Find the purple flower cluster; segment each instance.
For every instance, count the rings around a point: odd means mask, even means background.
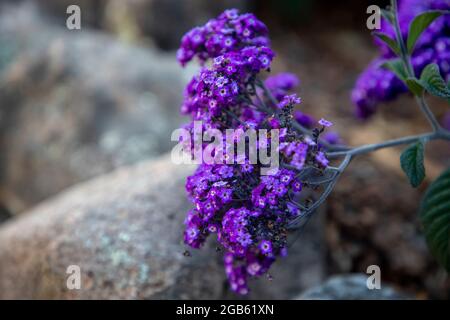
[[[268,31],[267,27],[252,14],[239,14],[238,10],[234,9],[230,9],[225,11],[215,19],[212,19],[203,26],[194,28],[182,37],[181,46],[177,53],[177,58],[183,66],[197,56],[201,62],[211,59],[231,51],[235,52],[244,47],[251,46],[265,46],[269,45],[269,41],[267,37]]]
[[[186,189],[194,208],[188,212],[185,221],[184,242],[194,248],[201,248],[210,234],[216,234],[219,246],[224,252],[225,270],[232,290],[241,294],[248,293],[248,278],[264,275],[278,256],[283,258],[287,253],[288,224],[302,213],[294,202],[305,187],[305,182],[298,179],[298,172],[308,166],[320,171],[327,167],[328,161],[318,141],[319,135],[330,122],[321,119],[322,129],[313,127],[318,124],[311,117],[307,127],[312,129],[317,133],[310,137],[292,131],[291,124],[294,105],[301,102],[299,97],[287,93],[300,82],[294,75],[285,73],[270,77],[264,82],[273,99],[265,91],[258,77],[263,70],[269,70],[274,54],[268,46],[267,27],[251,14],[240,14],[235,9],[226,11],[217,18],[210,21],[204,26],[193,29],[183,38],[178,58],[182,66],[196,55],[203,62],[210,60],[191,81],[186,88],[182,112],[190,116],[193,121],[203,120],[203,130],[218,129],[222,132],[228,129],[280,129],[280,140],[279,151],[280,161],[290,169],[280,168],[268,175],[261,175],[263,165],[259,162],[251,164],[247,155],[239,162],[236,156],[234,163],[201,164],[193,175],[187,178]],[[266,148],[272,144],[269,134],[263,140],[260,136],[255,142],[258,148]],[[274,98],[276,103],[272,108],[268,107]],[[239,141],[242,136],[235,136],[234,140]],[[192,129],[192,123],[185,128]]]
[[[286,221],[296,213],[286,207],[285,203],[288,199],[287,192],[292,185],[301,183],[294,179],[294,172],[287,170],[280,170],[277,175],[260,178],[257,166],[244,164],[235,166],[223,165],[201,165],[193,176],[188,177],[186,188],[195,208],[189,212],[185,221],[186,226],[184,237],[187,244],[195,248],[200,247],[211,233],[216,233],[218,242],[222,245],[226,252],[225,261],[226,272],[233,290],[244,294],[247,290],[247,277],[260,275],[268,270],[276,255],[285,254],[286,250]]]
[[[194,203],[194,208],[188,212],[185,222],[184,242],[194,248],[200,248],[210,234],[217,234],[217,240],[225,251],[225,267],[231,288],[236,292],[245,294],[248,290],[247,281],[249,277],[259,276],[267,272],[277,256],[284,257],[287,253],[287,226],[292,219],[300,215],[300,211],[291,201],[293,196],[297,195],[303,190],[303,182],[297,179],[295,170],[279,169],[275,175],[260,176],[260,166],[247,163],[230,165],[221,164],[213,165],[201,164],[194,174],[187,178],[186,189],[190,199]],[[287,164],[302,170],[306,165],[321,168],[327,167],[328,161],[323,152],[311,141],[289,142],[281,143],[280,149],[281,155]]]
[[[214,58],[212,67],[208,68],[203,68],[198,76],[193,78],[186,88],[184,102],[182,106],[182,113],[189,115],[195,120],[202,120],[209,123],[215,122],[222,117],[221,121],[224,127],[229,126],[232,121],[225,110],[229,111],[238,107],[241,116],[244,112],[251,113],[248,104],[249,101],[245,101],[244,93],[252,80],[262,70],[269,68],[274,55],[271,49],[265,46],[258,47],[250,46],[235,52],[228,52]]]
[[[301,102],[301,98],[297,97],[296,93],[291,95],[287,95],[282,98],[280,104],[279,102],[278,106],[281,110],[282,108],[287,106],[290,105],[300,104]]]
[[[353,102],[356,107],[355,112],[358,117],[365,119],[372,115],[380,103],[395,99],[398,95],[407,91],[407,89],[401,81],[390,71],[380,68],[383,60],[392,58],[393,54],[386,44],[377,39],[375,41],[380,50],[380,56],[370,63],[366,69],[359,77],[352,92],[351,97]],[[424,32],[418,40],[411,61],[416,76],[419,76],[424,67],[430,63],[437,63],[445,80],[450,80],[450,15],[443,15],[434,21]],[[414,17],[423,12],[429,10],[450,10],[450,0],[399,0],[399,8],[398,15],[400,27],[403,37],[406,38],[410,24]],[[391,25],[383,19],[380,31],[395,39],[395,33]]]

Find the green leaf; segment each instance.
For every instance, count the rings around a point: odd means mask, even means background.
[[[424,145],[422,141],[420,141],[411,145],[402,152],[400,159],[401,167],[406,174],[411,184],[414,188],[418,187],[425,178],[425,168],[423,163],[424,161]]]
[[[410,54],[413,52],[415,44],[422,33],[434,20],[447,12],[439,10],[434,10],[430,11],[426,11],[415,17],[410,26],[409,31],[407,42],[407,49]]]
[[[401,79],[403,81],[405,81],[407,77],[407,73],[403,63],[401,59],[400,58],[396,58],[396,59],[387,60],[380,66],[391,71],[395,73],[397,77]]]
[[[424,69],[420,77],[420,82],[423,87],[431,94],[445,99],[450,99],[450,88],[449,88],[440,74],[438,64],[428,64]]]
[[[388,36],[387,34],[379,32],[373,32],[372,34],[378,38],[386,44],[397,56],[400,55],[400,50],[398,45],[396,41]]]
[[[428,245],[433,255],[446,270],[450,273],[450,167],[430,185],[423,198],[420,211],[420,219],[423,226]]]
[[[424,89],[422,85],[419,80],[415,78],[410,77],[405,80],[407,86],[412,93],[417,96],[421,96],[423,93]]]

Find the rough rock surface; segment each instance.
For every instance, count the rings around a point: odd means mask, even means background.
[[[4,224],[0,230],[0,298],[65,299],[105,299],[202,298],[206,299],[219,298],[223,292],[224,274],[221,263],[214,259],[214,252],[207,249],[193,252],[191,258],[183,255],[185,249],[182,243],[182,220],[188,206],[183,187],[183,181],[192,168],[172,165],[168,156],[154,162],[148,162],[120,170],[73,188],[13,220]],[[66,285],[67,277],[66,271],[69,265],[78,265],[81,269],[81,290],[68,290]]]
[[[202,250],[190,250],[191,257],[184,257],[185,248],[182,242],[182,223],[186,212],[189,207],[184,190],[185,177],[194,169],[189,166],[175,166],[167,155],[157,160],[126,167],[76,186],[2,225],[0,229],[0,298],[53,298],[57,299],[78,298],[110,299],[119,298],[136,299],[172,298],[239,298],[227,289],[221,254],[216,253],[212,243]],[[277,262],[271,271],[274,279],[270,282],[263,278],[251,282],[251,293],[247,298],[287,298],[309,286],[319,284],[323,278],[322,218],[310,223],[297,241],[293,243],[288,257]],[[78,265],[81,269],[81,290],[67,290],[66,283],[68,278],[67,269],[69,265]]]
[[[348,275],[341,275],[332,277],[322,284],[306,291],[297,298],[300,300],[366,300],[378,300],[407,299],[408,297],[387,285],[381,284],[381,289],[377,289],[369,290],[366,284],[367,276],[356,274],[350,274]]]
[[[64,25],[52,25],[42,19],[33,6],[23,5],[16,8],[5,9],[0,17],[0,50],[3,54],[0,66],[0,203],[12,213],[20,212],[64,188],[120,166],[134,163],[167,151],[171,146],[170,137],[172,130],[178,127],[182,121],[178,111],[184,86],[192,72],[183,70],[177,63],[174,54],[163,54],[149,48],[127,45],[112,38],[90,30],[68,31]]]

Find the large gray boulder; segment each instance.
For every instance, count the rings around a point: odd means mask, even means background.
[[[134,163],[166,152],[171,146],[170,137],[172,130],[178,127],[183,120],[178,114],[184,87],[193,71],[183,70],[177,63],[174,54],[163,54],[154,49],[129,45],[103,34],[87,29],[70,31],[65,28],[65,24],[53,25],[44,20],[30,4],[17,7],[5,8],[0,17],[0,54],[3,58],[0,69],[0,204],[14,214],[19,212],[73,184],[112,170],[120,166]]]
[[[135,299],[180,298],[192,299],[241,298],[228,291],[222,263],[222,253],[216,252],[212,238],[202,250],[189,250],[190,256],[184,255],[186,249],[182,242],[183,218],[190,207],[184,189],[185,178],[194,169],[189,165],[173,165],[168,155],[159,159],[127,167],[78,185],[5,223],[0,228],[0,299],[24,298],[37,299],[114,299],[118,298]],[[324,270],[324,256],[322,236],[322,219],[316,219],[291,246],[289,256],[276,262],[271,271],[273,278],[272,283],[264,278],[251,281],[251,294],[245,298],[288,298],[305,288],[322,282]],[[71,265],[79,266],[81,271],[81,290],[69,290],[66,284],[69,276],[66,272]]]
[[[208,247],[194,252],[189,256],[184,255],[185,248],[182,243],[183,219],[188,206],[183,186],[185,177],[193,170],[190,166],[178,166],[171,164],[170,157],[164,157],[154,162],[146,162],[129,168],[125,168],[75,187],[4,224],[0,230],[0,299],[154,299],[158,298],[181,299],[209,299],[220,298],[223,294],[224,272],[219,258],[215,250]],[[81,271],[81,290],[69,290],[66,284],[69,276],[66,272],[71,265],[79,266]]]

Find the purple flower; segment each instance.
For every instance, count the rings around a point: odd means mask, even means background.
[[[302,189],[302,183],[299,181],[294,181],[292,184],[292,190],[295,192],[300,192]]]
[[[253,166],[251,164],[245,163],[241,165],[241,171],[245,173],[249,173],[253,171]]]
[[[278,107],[281,108],[286,107],[284,106],[299,104],[301,103],[301,98],[297,97],[296,93],[291,95],[285,95],[279,104]]]
[[[285,144],[280,147],[280,150],[287,159],[288,163],[294,166],[298,169],[302,169],[306,162],[308,154],[309,149],[309,145],[304,142],[295,142],[293,143]]]
[[[229,178],[233,177],[233,168],[229,166],[225,165],[223,165],[218,169],[218,173],[221,177],[225,178]]]
[[[325,127],[329,127],[333,125],[333,123],[329,121],[322,118],[322,119],[319,120],[318,123],[323,126]]]
[[[295,119],[298,123],[306,128],[312,128],[314,124],[316,121],[313,117],[302,112],[298,110],[297,109],[294,113],[294,117]]]
[[[259,247],[261,251],[264,255],[268,255],[272,254],[272,244],[271,242],[267,240],[262,240],[259,246]]]
[[[328,160],[323,152],[318,152],[315,157],[319,164],[320,163],[323,167],[327,167],[329,162],[329,160]]]
[[[261,264],[255,261],[255,262],[250,263],[247,267],[247,273],[253,276],[259,275],[258,274],[261,269]]]
[[[194,28],[183,36],[180,47],[177,52],[177,60],[184,66],[196,56],[202,63],[209,59],[213,59],[223,54],[236,51],[244,47],[253,46],[266,46],[270,43],[267,37],[268,32],[267,27],[252,14],[239,14],[239,10],[231,9],[226,11],[214,19],[212,19],[204,26]],[[261,57],[262,63],[266,64],[270,63],[270,57],[265,58]]]
[[[291,216],[296,217],[300,214],[300,212],[299,208],[295,205],[291,203],[288,203],[288,210]],[[280,255],[283,256],[283,254],[284,253],[280,252]]]
[[[227,188],[223,188],[225,189],[222,189],[219,196],[221,200],[223,203],[227,203],[231,201],[232,199],[232,189]]]
[[[383,60],[392,58],[395,56],[385,43],[376,38],[375,43],[379,47],[380,54],[362,73],[358,78],[352,91],[351,98],[355,107],[355,115],[363,119],[367,118],[373,114],[380,103],[390,101],[408,90],[399,79],[390,71],[380,68],[380,65]],[[450,66],[448,62],[450,58],[449,44],[450,30],[450,15],[443,15],[435,20],[422,34],[418,40],[411,61],[416,76],[419,76],[424,67],[430,63],[437,63],[444,79],[449,80],[450,76]],[[429,10],[450,10],[450,3],[448,0],[399,0],[399,6],[398,15],[401,32],[405,40],[407,35],[409,26],[414,17],[423,12]],[[385,33],[392,38],[395,38],[395,32],[388,22],[382,20],[381,32]]]
[[[279,167],[268,175],[262,175],[263,166],[260,162],[250,163],[247,155],[225,155],[225,160],[237,161],[231,164],[201,164],[186,181],[186,191],[194,209],[187,213],[185,221],[184,242],[194,248],[201,248],[210,234],[216,234],[218,244],[224,251],[224,266],[230,287],[235,293],[244,294],[248,292],[247,282],[249,277],[260,276],[267,272],[277,257],[286,255],[288,228],[293,219],[301,213],[291,200],[292,190],[297,197],[302,190],[302,182],[296,178],[304,167],[327,167],[328,161],[316,142],[318,138],[291,133],[292,106],[302,101],[296,94],[287,95],[288,91],[298,85],[298,78],[287,73],[268,78],[264,83],[279,102],[279,116],[254,107],[257,92],[265,99],[260,83],[260,74],[269,69],[275,54],[268,46],[267,27],[252,14],[242,14],[231,8],[202,26],[192,29],[183,37],[177,56],[182,65],[197,57],[204,65],[186,87],[181,111],[193,121],[184,127],[192,136],[196,135],[194,121],[201,120],[203,133],[216,129],[223,133],[229,128],[240,129],[232,137],[233,143],[245,138],[244,131],[250,128],[255,129],[275,128],[280,130],[280,145],[277,151],[282,161],[295,169]],[[308,115],[296,113],[295,119],[304,126],[312,128],[315,121]],[[270,147],[272,136],[268,134],[265,140],[260,138],[255,143],[257,149]],[[195,147],[189,145],[191,152],[204,150],[206,143]],[[229,151],[235,145],[229,146],[224,139],[223,150]]]

